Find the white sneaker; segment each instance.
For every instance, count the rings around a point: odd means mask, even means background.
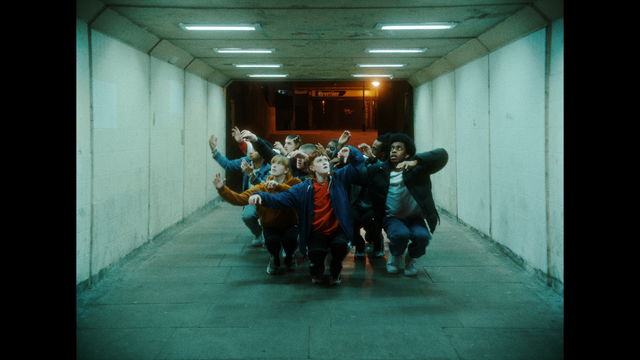
[[[335,280],[332,276],[329,282],[329,284],[330,286],[339,285],[342,283],[341,277],[339,274],[338,276]]]
[[[392,273],[393,274],[398,273],[400,265],[401,259],[402,261],[402,256],[395,256],[390,253],[388,259],[388,261],[386,265],[386,269],[388,273]]]
[[[405,277],[406,276],[417,276],[417,272],[418,272],[417,268],[415,267],[416,259],[411,257],[407,256],[406,261],[404,272]]]

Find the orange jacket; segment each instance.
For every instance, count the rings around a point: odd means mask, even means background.
[[[241,193],[238,193],[225,186],[217,190],[219,195],[228,202],[233,205],[248,205],[248,199],[254,192],[259,191],[274,193],[278,193],[287,190],[291,187],[301,182],[300,178],[294,177],[288,173],[283,184],[279,184],[272,190],[266,189],[266,182],[273,179],[273,176],[269,176],[266,181],[252,187]],[[263,207],[258,205],[257,208],[261,226],[281,228],[293,226],[298,223],[297,215],[294,209],[290,208],[281,210]]]

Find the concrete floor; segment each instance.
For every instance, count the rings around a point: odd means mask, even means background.
[[[418,260],[420,271],[417,278],[386,274],[383,258],[354,262],[352,253],[345,258],[342,285],[335,287],[312,285],[306,264],[292,273],[276,276],[265,274],[268,257],[265,248],[249,248],[250,234],[240,219],[241,208],[224,204],[189,219],[173,234],[148,244],[107,273],[96,285],[79,293],[77,297],[77,359],[350,359],[537,359],[563,359],[563,298],[529,272],[522,269],[490,242],[444,214],[425,256]]]

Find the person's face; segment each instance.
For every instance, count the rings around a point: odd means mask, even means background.
[[[377,158],[381,158],[382,156],[381,148],[382,146],[382,142],[375,140],[372,144],[371,148],[373,155]]]
[[[409,156],[406,151],[405,143],[401,142],[394,142],[391,144],[390,151],[390,158],[389,158],[392,163],[398,163],[406,160]]]
[[[285,141],[284,148],[287,153],[289,153],[295,150],[296,148],[296,143],[290,138],[286,138]]]
[[[275,162],[271,164],[271,169],[270,174],[274,176],[279,176],[284,175],[288,173],[288,169],[282,164],[278,162]]]
[[[328,144],[327,142],[326,150],[329,152],[333,152],[336,148],[336,143],[332,141],[331,140]]]
[[[316,174],[325,175],[329,174],[330,170],[330,165],[329,160],[327,156],[319,156],[314,159],[312,163],[309,167],[309,170],[316,173]]]

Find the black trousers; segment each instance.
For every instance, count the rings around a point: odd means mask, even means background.
[[[373,208],[363,208],[355,205],[353,206],[354,232],[354,239],[353,244],[356,248],[356,252],[364,252],[365,244],[365,239],[367,243],[373,244],[373,251],[376,252],[383,250],[383,246],[382,225],[375,220]],[[365,238],[364,240],[360,234],[360,228],[364,228],[365,232]]]
[[[324,262],[329,251],[331,254],[330,273],[333,278],[337,278],[342,269],[342,262],[346,256],[349,250],[348,243],[348,239],[340,227],[339,229],[329,235],[325,235],[318,233],[312,232],[308,244],[308,253],[310,274],[314,277],[319,277],[323,275],[325,270]]]
[[[286,255],[284,260],[287,265],[291,264],[297,245],[298,227],[295,225],[287,228],[267,227],[263,227],[263,231],[265,242],[265,246],[270,254],[274,257],[274,262],[276,266],[280,266],[280,256],[279,256],[281,249],[284,249]]]

